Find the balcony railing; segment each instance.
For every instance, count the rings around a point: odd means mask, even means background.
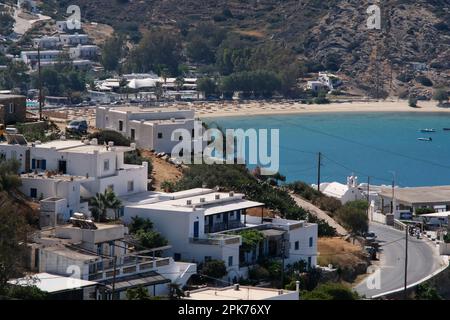
[[[246,226],[240,221],[230,221],[226,223],[222,222],[223,223],[216,223],[211,226],[209,225],[205,225],[205,233],[214,233],[228,230],[240,228]]]
[[[170,257],[163,258],[155,257],[156,258],[149,257],[144,261],[139,262],[137,257],[125,256],[127,257],[122,258],[122,262],[117,264],[116,269],[116,277],[147,271],[153,270],[170,264]],[[100,271],[89,273],[89,279],[90,281],[110,279],[114,277],[114,269],[111,262],[107,264],[104,264],[104,268]]]
[[[215,245],[221,245],[240,244],[241,242],[241,237],[236,235],[216,234],[211,234],[209,235],[208,235],[204,238],[190,238],[190,242],[194,244]]]

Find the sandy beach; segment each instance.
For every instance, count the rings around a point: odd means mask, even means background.
[[[347,112],[351,113],[360,112],[413,112],[417,113],[438,112],[450,113],[450,108],[439,107],[437,101],[419,101],[417,108],[408,107],[408,101],[371,101],[369,102],[354,102],[334,103],[322,105],[312,104],[311,105],[294,102],[253,102],[243,103],[233,102],[211,103],[198,104],[189,107],[196,110],[196,114],[200,118],[239,117],[243,116],[266,115],[301,114],[328,113],[334,113]]]

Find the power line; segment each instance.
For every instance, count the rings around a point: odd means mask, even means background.
[[[289,124],[296,127],[319,134],[327,136],[350,143],[354,144],[381,152],[411,160],[419,162],[426,163],[430,165],[439,167],[447,169],[450,169],[450,166],[445,165],[428,160],[406,155],[398,152],[367,144],[360,142],[347,138],[309,127],[283,120],[283,124]],[[272,117],[268,117],[269,118],[281,122],[281,121],[277,119]]]

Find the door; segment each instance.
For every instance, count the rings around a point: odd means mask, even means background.
[[[31,155],[30,154],[30,150],[26,150],[25,155],[25,172],[29,172],[30,170],[30,159]]]
[[[58,170],[60,173],[65,174],[67,173],[67,161],[60,160],[58,166]]]
[[[135,129],[131,129],[131,140],[134,141],[135,139]]]
[[[200,222],[196,221],[194,223],[194,233],[193,237],[196,238],[200,237],[199,236],[199,223]]]

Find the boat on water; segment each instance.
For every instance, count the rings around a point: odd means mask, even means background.
[[[423,141],[432,141],[432,138],[430,137],[428,138],[419,138],[416,140]]]
[[[450,131],[450,128],[443,128],[444,131]]]
[[[432,133],[437,131],[434,129],[422,129],[419,131],[426,133]]]

